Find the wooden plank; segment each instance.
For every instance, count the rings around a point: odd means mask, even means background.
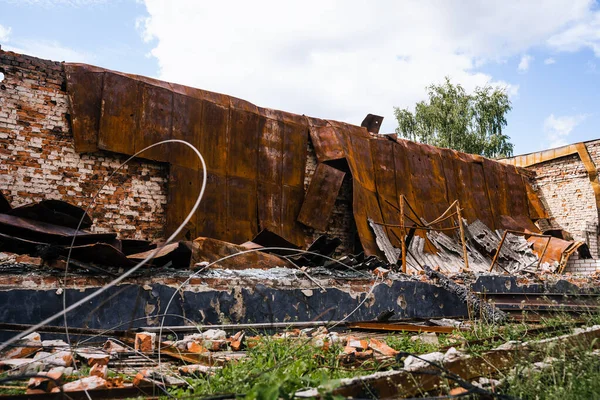
[[[308,226],[321,231],[326,231],[337,197],[345,175],[345,173],[324,163],[319,163],[310,184],[299,214],[297,220],[302,223]]]

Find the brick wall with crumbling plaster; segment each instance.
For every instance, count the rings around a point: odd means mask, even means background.
[[[61,63],[0,51],[0,71],[5,75],[0,85],[0,190],[11,202],[13,207],[45,199],[60,199],[85,208],[103,180],[125,160],[124,156],[100,152],[80,155],[74,151],[72,134],[68,120],[68,100],[65,90],[65,78]],[[93,230],[97,232],[116,231],[120,237],[151,239],[162,237],[165,217],[167,166],[149,162],[133,161],[125,167],[101,193],[90,213],[94,221]]]
[[[536,177],[533,181],[533,186],[548,211],[550,218],[550,228],[562,229],[570,233],[575,240],[582,240],[587,243],[594,258],[598,258],[598,226],[599,220],[594,193],[586,170],[579,156],[575,154],[527,167],[536,172]],[[586,143],[591,157],[596,165],[600,165],[600,141]]]

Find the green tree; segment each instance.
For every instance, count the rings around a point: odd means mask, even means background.
[[[416,104],[414,113],[406,109],[395,108],[395,115],[398,121],[396,133],[400,136],[411,140],[493,158],[513,156],[513,145],[508,136],[502,132],[507,123],[505,114],[512,109],[506,90],[489,86],[477,87],[472,94],[467,93],[460,84],[454,85],[447,76],[444,83],[440,85],[432,85],[428,87],[429,102],[422,101]]]

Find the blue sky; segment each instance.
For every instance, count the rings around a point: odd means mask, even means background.
[[[488,1],[460,1],[461,7],[455,7],[451,1],[387,1],[373,2],[328,0],[295,2],[261,1],[251,2],[231,1],[211,2],[188,0],[161,1],[157,0],[0,0],[0,43],[3,48],[60,61],[84,62],[127,72],[150,76],[237,96],[263,106],[359,124],[366,113],[385,115],[383,130],[390,132],[394,130],[393,106],[410,107],[425,97],[425,86],[449,76],[469,89],[486,84],[505,86],[512,97],[513,111],[509,114],[507,132],[515,145],[515,154],[532,152],[559,145],[600,138],[600,14],[598,2],[592,0]]]

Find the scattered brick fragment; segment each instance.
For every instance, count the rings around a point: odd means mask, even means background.
[[[156,333],[144,332],[140,332],[135,335],[134,346],[135,350],[143,353],[153,353],[155,349]]]

